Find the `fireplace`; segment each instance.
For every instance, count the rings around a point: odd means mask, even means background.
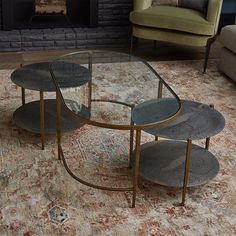
[[[22,29],[52,28],[65,27],[97,27],[98,21],[98,0],[2,0],[3,18],[3,30]]]

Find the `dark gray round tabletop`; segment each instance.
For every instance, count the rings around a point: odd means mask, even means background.
[[[143,144],[141,147],[140,172],[140,176],[147,180],[161,185],[175,187],[182,187],[183,185],[184,174],[186,153],[186,142],[182,141],[166,140],[161,140],[157,142],[155,141]],[[197,186],[206,183],[217,175],[219,171],[219,163],[215,156],[207,150],[199,146],[192,144],[192,150],[190,166],[188,183],[187,187]]]
[[[32,90],[41,91],[56,91],[55,86],[52,80],[50,69],[50,62],[41,62],[39,63],[35,63],[24,66],[13,71],[11,75],[11,79],[13,83],[23,88]],[[54,72],[60,82],[60,86],[64,88],[81,86],[91,80],[91,74],[88,68],[75,63],[63,61],[57,64],[55,69],[54,67]]]
[[[224,128],[225,120],[222,114],[213,108],[207,105],[198,102],[186,100],[182,100],[182,106],[180,111],[178,115],[170,121],[160,125],[154,128],[149,129],[145,129],[145,131],[153,135],[158,136],[165,138],[178,140],[197,139],[201,139],[213,136],[220,132]],[[132,118],[135,123],[139,123],[144,122],[145,124],[145,119],[142,117],[136,115],[143,113],[139,112],[136,114],[136,111],[134,111],[139,109],[139,106],[134,108]],[[152,104],[152,109],[160,109],[161,107],[158,103],[162,103],[162,99],[157,100],[156,104]],[[164,101],[171,105],[173,103],[172,98]],[[147,106],[149,106],[148,102],[147,104],[140,104],[142,105],[141,109],[143,109]],[[164,111],[160,110],[160,115]],[[148,117],[148,114],[145,115]],[[150,115],[152,114],[150,111]],[[147,119],[151,119],[150,117]]]
[[[40,122],[40,102],[38,101],[33,101],[21,106],[17,109],[16,110],[13,115],[13,120],[15,124],[23,129],[33,133],[41,133]],[[45,99],[44,102],[44,106],[45,106],[44,110],[45,124],[44,130],[46,134],[55,134],[57,130],[56,123],[56,100],[54,99]],[[66,109],[62,105],[61,108],[61,128],[62,132],[67,132],[72,131],[79,128],[83,126],[83,124],[78,123],[78,121],[70,115]],[[73,103],[73,101],[69,102]]]

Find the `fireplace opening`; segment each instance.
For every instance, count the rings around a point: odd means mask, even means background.
[[[18,29],[50,28],[67,27],[97,27],[98,21],[98,0],[2,0],[3,20],[3,29],[7,30]]]
[[[35,24],[36,24],[37,21],[37,25],[44,24],[48,24],[50,21],[50,26],[53,22],[55,28],[56,27],[55,23],[56,24],[60,27],[61,26],[73,26],[67,14],[67,1],[65,0],[34,0],[34,12],[30,18],[29,22]]]
[[[36,0],[34,1],[35,9],[35,14],[57,14],[66,15],[66,0]]]

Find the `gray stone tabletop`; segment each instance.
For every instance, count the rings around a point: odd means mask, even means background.
[[[166,140],[162,140],[158,141],[155,141],[143,144],[141,147],[140,172],[140,176],[147,180],[160,185],[175,187],[182,187],[183,185],[184,174],[186,155],[186,142],[182,141]],[[206,183],[215,177],[219,171],[219,163],[216,157],[206,149],[199,146],[193,144],[192,149],[188,183],[187,187],[197,186]]]
[[[35,63],[24,66],[13,71],[11,78],[12,82],[21,87],[27,89],[39,91],[56,91],[52,78],[50,71],[50,62],[41,62],[39,63]],[[89,70],[81,65],[69,62],[58,62],[55,64],[53,64],[53,72],[57,78],[60,83],[60,87],[66,88],[71,87],[75,87],[80,86],[88,82],[91,78]]]
[[[213,136],[222,131],[225,125],[225,120],[222,114],[215,109],[205,104],[193,101],[186,100],[182,100],[182,106],[179,114],[174,118],[170,121],[151,129],[145,129],[145,131],[153,135],[165,138],[178,140],[197,139],[201,139]],[[159,102],[157,99],[156,106],[157,110],[155,112],[156,114],[164,112],[158,110],[159,106],[158,104],[162,100],[161,98]],[[169,98],[170,107],[173,102]],[[134,122],[136,122],[136,117],[133,117]],[[167,110],[168,108],[168,104],[166,104]],[[151,109],[155,109],[154,105]]]

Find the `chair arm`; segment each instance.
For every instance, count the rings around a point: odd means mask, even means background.
[[[142,10],[148,8],[152,5],[152,0],[134,0],[134,10]]]
[[[208,3],[208,8],[206,18],[206,20],[212,23],[213,25],[214,23],[215,29],[215,35],[216,33],[218,28],[219,22],[221,11],[223,0],[209,0]]]

